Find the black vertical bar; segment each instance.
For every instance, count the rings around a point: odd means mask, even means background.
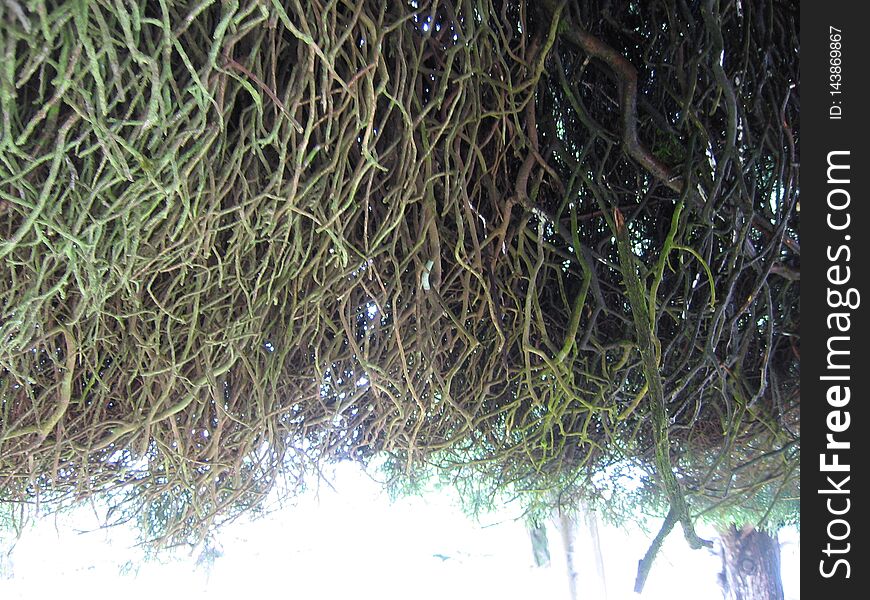
[[[868,292],[866,283],[870,234],[866,195],[870,173],[866,150],[870,104],[866,83],[870,76],[869,32],[864,2],[836,1],[806,1],[801,3],[800,93],[801,269],[801,390],[802,400],[801,585],[804,596],[843,599],[870,597],[870,565],[867,561],[868,536],[865,513],[868,509],[870,419],[867,409],[867,389],[870,382],[870,353],[865,352]]]

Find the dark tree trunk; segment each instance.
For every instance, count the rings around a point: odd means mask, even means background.
[[[727,600],[784,600],[780,566],[780,548],[776,537],[749,526],[739,529],[734,526],[719,530],[722,545],[723,571],[720,576]]]

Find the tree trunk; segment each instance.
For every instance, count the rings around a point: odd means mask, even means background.
[[[601,543],[598,526],[597,514],[584,504],[582,508],[585,514],[587,528],[590,535],[592,557],[596,568],[597,580],[600,586],[598,590],[601,600],[608,600],[605,570]]]
[[[534,561],[536,567],[548,567],[551,561],[549,545],[545,523],[536,521],[529,525],[528,529],[531,541]]]
[[[578,589],[577,585],[579,576],[576,566],[575,555],[576,532],[575,529],[576,523],[570,514],[559,510],[558,515],[559,528],[562,536],[563,546],[567,569],[568,588],[570,600],[578,600]]]
[[[781,578],[780,563],[780,549],[777,537],[749,526],[739,529],[733,525],[719,531],[722,547],[723,571],[720,575],[726,600],[783,600],[784,596]]]
[[[534,563],[537,567],[553,567],[558,570],[563,569],[566,576],[568,600],[583,600],[587,598],[597,600],[607,600],[607,591],[604,564],[596,514],[581,500],[574,509],[558,508],[554,510],[546,521],[532,521],[526,526],[531,540]],[[554,539],[552,549],[547,530],[549,526],[561,541],[561,545]]]
[[[552,518],[554,526],[561,536],[562,544],[562,553],[567,576],[568,596],[571,600],[607,600],[607,593],[602,552],[599,536],[597,519],[594,512],[581,500],[573,510],[557,509]]]

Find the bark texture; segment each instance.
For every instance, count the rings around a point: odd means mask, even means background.
[[[749,526],[739,529],[733,525],[720,531],[722,546],[723,567],[722,578],[726,600],[783,600],[784,596],[780,568],[780,548],[776,536]]]

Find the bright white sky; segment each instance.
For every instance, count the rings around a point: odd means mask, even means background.
[[[209,571],[195,566],[195,557],[184,553],[162,563],[142,563],[137,574],[119,575],[122,564],[141,555],[129,548],[135,539],[131,531],[119,528],[79,534],[97,523],[92,510],[84,509],[69,516],[42,520],[18,541],[7,562],[11,562],[14,578],[0,581],[1,599],[70,598],[143,600],[260,598],[280,592],[282,598],[414,600],[566,598],[565,564],[559,564],[559,539],[556,531],[548,531],[554,563],[550,568],[533,568],[530,540],[523,524],[507,509],[478,525],[464,516],[448,493],[400,500],[392,505],[380,488],[353,464],[338,465],[332,489],[322,485],[318,495],[306,495],[296,504],[257,521],[238,521],[220,532],[223,554]],[[678,529],[673,532],[655,563],[642,599],[694,600],[722,598],[715,579],[721,563],[706,550],[690,551]],[[637,600],[632,590],[637,562],[646,551],[651,535],[636,529],[624,531],[600,524],[609,600]],[[799,535],[792,530],[780,535],[786,600],[799,599]],[[584,576],[594,577],[594,570],[585,573],[580,564],[580,587]],[[583,540],[578,540],[580,554],[585,552]],[[0,548],[8,550],[7,539]]]

